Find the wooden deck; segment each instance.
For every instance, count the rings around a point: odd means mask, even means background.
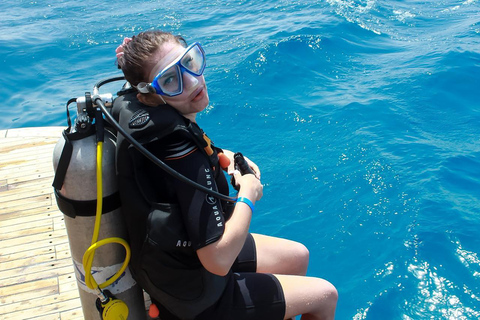
[[[7,130],[0,130],[0,319],[83,319],[83,315],[70,254],[68,240],[62,214],[57,207],[52,192],[53,168],[52,161],[53,149],[64,128],[56,127],[48,128],[31,128]]]
[[[52,192],[53,170],[52,160],[53,150],[64,128],[58,127],[47,127],[4,130],[0,130],[0,320],[36,319],[83,319],[83,315],[70,254],[68,240],[62,214],[58,209]]]

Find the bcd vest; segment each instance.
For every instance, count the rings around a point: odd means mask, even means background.
[[[143,289],[149,293],[151,297],[182,319],[192,319],[219,299],[226,284],[227,278],[212,274],[204,269],[192,248],[174,249],[177,239],[188,239],[178,204],[156,202],[151,195],[152,191],[145,182],[149,172],[143,171],[145,158],[119,133],[117,137],[116,161],[117,173],[123,213],[129,230],[132,253],[131,267],[135,277]],[[145,106],[136,99],[135,93],[128,93],[117,98],[114,103],[112,114],[124,129],[143,145],[160,140],[173,133],[182,134],[188,139],[193,140],[208,159],[212,168],[218,167],[218,155],[210,141],[198,126],[184,117],[175,109],[167,105],[152,107]]]

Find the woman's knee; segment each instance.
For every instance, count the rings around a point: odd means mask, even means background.
[[[326,280],[317,278],[318,279],[318,283],[316,295],[316,300],[314,303],[316,306],[315,310],[310,313],[316,317],[313,319],[334,319],[338,298],[338,292],[334,285],[327,281]]]
[[[320,309],[319,313],[322,319],[334,319],[335,315],[336,306],[338,301],[338,292],[334,285],[329,282],[325,281],[326,282],[322,286],[322,291],[323,297],[320,297],[319,302]]]
[[[294,252],[295,260],[294,258],[295,272],[292,274],[302,275],[306,275],[309,263],[309,256],[310,254],[308,248],[304,245],[300,243],[296,242],[295,245]]]
[[[329,282],[321,278],[280,275],[276,275],[282,286],[287,307],[286,312],[286,318],[302,314],[307,315],[308,319],[332,319],[334,318],[338,295],[337,289]]]
[[[335,286],[329,282],[325,281],[326,282],[323,286],[322,290],[325,298],[326,303],[335,308],[338,300],[338,292]]]

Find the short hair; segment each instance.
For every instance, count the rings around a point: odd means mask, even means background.
[[[122,70],[127,81],[134,86],[141,82],[147,82],[150,71],[149,69],[158,62],[151,62],[150,59],[162,44],[170,42],[177,43],[185,47],[187,46],[186,42],[183,37],[173,35],[172,33],[155,30],[140,32],[138,35],[132,37],[132,40],[125,45],[123,50],[124,54],[117,59],[117,64]]]

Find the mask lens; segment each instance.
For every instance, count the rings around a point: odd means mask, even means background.
[[[198,45],[194,45],[189,51],[185,53],[184,57],[182,58],[180,62],[182,66],[192,73],[198,76],[202,74],[204,70],[205,66],[205,56],[202,50]]]
[[[158,85],[165,94],[169,95],[173,94],[177,94],[181,92],[181,73],[180,69],[178,65],[174,65],[163,72],[161,76],[157,80]]]
[[[182,74],[185,70],[192,75],[197,76],[202,75],[206,65],[205,55],[203,50],[197,42],[181,56],[178,61],[173,62],[169,68],[164,70],[156,76],[152,84],[158,94],[164,94],[170,96],[180,95],[183,91]]]

